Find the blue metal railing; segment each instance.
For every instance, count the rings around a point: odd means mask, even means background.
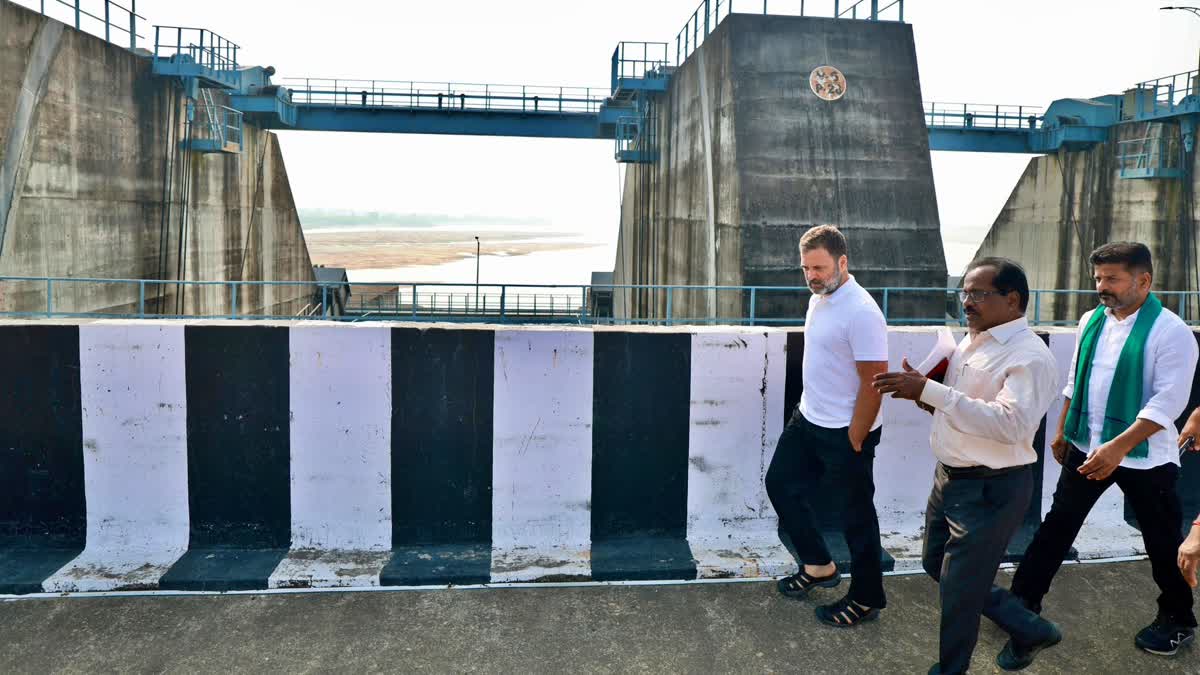
[[[670,64],[667,42],[637,42],[621,41],[614,51],[611,64],[611,91],[616,92],[622,80],[634,80],[652,77],[668,77],[667,68]]]
[[[118,44],[113,38],[115,33],[123,46],[127,44],[129,49],[136,49],[138,40],[146,37],[137,33],[139,20],[144,22],[146,18],[136,14],[136,0],[130,0],[128,8],[112,0],[74,0],[70,1],[58,0],[38,0],[21,3],[31,8],[35,8],[43,15],[70,23],[76,29],[103,37],[106,41]]]
[[[196,111],[200,118],[193,127],[196,136],[193,140],[193,145],[201,145],[206,143],[214,149],[219,150],[231,145],[236,145],[240,148],[242,144],[243,124],[243,113],[230,107],[213,103],[211,99],[196,104]]]
[[[1136,98],[1134,115],[1138,119],[1192,111],[1196,110],[1197,79],[1200,75],[1200,71],[1193,70],[1186,72],[1165,76],[1139,83],[1135,86],[1134,93]],[[1190,101],[1190,106],[1186,105],[1188,97],[1193,97]]]
[[[1007,129],[1018,130],[1039,128],[1043,120],[1044,109],[1034,106],[993,104],[925,102],[925,116],[927,126],[933,128],[954,128]]]
[[[1177,177],[1182,174],[1182,166],[1183,157],[1179,136],[1147,136],[1119,141],[1116,159],[1120,176],[1127,178]]]
[[[288,89],[294,104],[486,111],[508,111],[558,113],[597,113],[610,91],[603,87],[576,87],[376,80],[354,80],[327,78],[285,78],[279,84]]]
[[[237,55],[239,49],[238,45],[207,29],[188,27],[155,25],[154,61],[186,58],[193,64],[212,71],[225,72],[235,72],[238,67]]]
[[[733,13],[779,14],[861,20],[879,20],[904,21],[904,0],[735,0],[702,0],[676,36],[674,65],[680,66],[686,59],[726,17]]]
[[[0,276],[0,318],[174,318],[377,320],[511,323],[632,324],[675,325],[804,325],[803,315],[780,316],[783,308],[794,308],[797,297],[811,294],[807,287],[760,286],[461,284],[437,283],[321,283],[310,281],[194,281]],[[890,325],[965,325],[957,288],[870,287]],[[1078,297],[1085,307],[1094,303],[1094,290],[1047,290],[1032,290],[1028,313],[1031,324],[1074,326],[1077,319],[1042,318],[1052,302]],[[1157,291],[1160,298],[1191,325],[1200,325],[1200,291]],[[595,312],[601,304],[622,302],[635,296],[648,309],[646,318],[615,319]],[[210,305],[225,309],[202,314],[160,312],[161,307],[173,307],[179,294],[203,294]],[[109,308],[84,310],[71,306],[78,297],[109,297]],[[269,290],[274,307],[288,307],[285,314],[252,309],[252,300],[262,305]],[[914,307],[945,309],[930,316],[909,316]],[[703,309],[711,296],[722,309],[713,316]],[[20,302],[25,310],[7,309]]]

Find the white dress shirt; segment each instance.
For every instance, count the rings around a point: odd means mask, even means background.
[[[1022,317],[978,334],[973,341],[969,334],[961,340],[950,360],[944,383],[928,380],[919,399],[935,409],[931,434],[931,446],[936,459],[950,467],[985,466],[996,469],[1035,463],[1037,458],[1032,442],[1040,423],[1056,394],[1058,380],[1056,363],[1046,344],[1029,327],[1026,319]]]
[[[1178,439],[1179,431],[1175,426],[1175,420],[1182,415],[1188,402],[1200,350],[1193,332],[1176,314],[1164,308],[1151,328],[1145,344],[1141,404],[1137,417],[1157,424],[1163,428],[1149,437],[1149,454],[1143,458],[1125,457],[1120,466],[1135,469],[1149,469],[1167,463],[1179,464]],[[1097,341],[1088,384],[1088,420],[1091,436],[1089,447],[1076,446],[1085,454],[1101,446],[1101,433],[1113,376],[1120,354],[1141,310],[1135,312],[1121,321],[1116,318],[1111,309],[1104,308],[1107,317]],[[1063,396],[1073,398],[1079,339],[1095,309],[1084,314],[1079,323],[1076,346]]]

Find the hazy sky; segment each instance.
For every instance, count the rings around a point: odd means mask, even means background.
[[[248,0],[139,0],[138,11],[152,23],[206,27],[239,44],[242,64],[274,65],[278,77],[317,77],[536,84],[607,87],[610,56],[618,40],[672,41],[698,3],[693,0],[609,0],[583,3],[546,0],[464,1]],[[905,18],[914,28],[924,100],[1047,106],[1053,99],[1116,93],[1140,81],[1196,68],[1200,41],[1200,19],[1186,12],[1159,11],[1171,0],[906,0]],[[619,166],[612,160],[612,141],[555,140],[407,135],[283,132],[281,143],[298,206],[541,218],[608,242],[615,241],[619,215]],[[943,231],[952,263],[972,253],[1011,191],[1030,156],[934,152],[933,165]],[[771,10],[789,14],[799,8],[800,0],[769,0]],[[735,11],[760,10],[761,0],[734,0]],[[807,0],[808,11],[833,3]]]

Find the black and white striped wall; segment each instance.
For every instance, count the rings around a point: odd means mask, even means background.
[[[799,398],[803,332],[769,329],[574,329],[195,322],[0,323],[0,348],[8,357],[0,379],[0,593],[156,589],[214,590],[575,580],[677,579],[777,575],[792,572],[795,563],[780,541],[762,481],[787,412]],[[876,462],[877,501],[885,547],[900,568],[918,566],[922,517],[935,463],[928,448],[929,417],[907,402],[885,402],[885,431]],[[1106,494],[1076,545],[1084,558],[1138,553],[1141,536],[1123,520],[1120,494]],[[890,338],[892,361],[922,357],[934,342],[931,331],[894,329]],[[1075,336],[1065,331],[1047,336],[1064,380]],[[1048,505],[1058,466],[1050,461],[1031,525]]]

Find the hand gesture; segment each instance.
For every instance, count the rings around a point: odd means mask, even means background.
[[[918,401],[927,382],[927,378],[911,367],[905,358],[902,362],[903,372],[891,372],[876,375],[872,383],[873,387],[882,394],[891,393],[893,398],[905,399]]]

